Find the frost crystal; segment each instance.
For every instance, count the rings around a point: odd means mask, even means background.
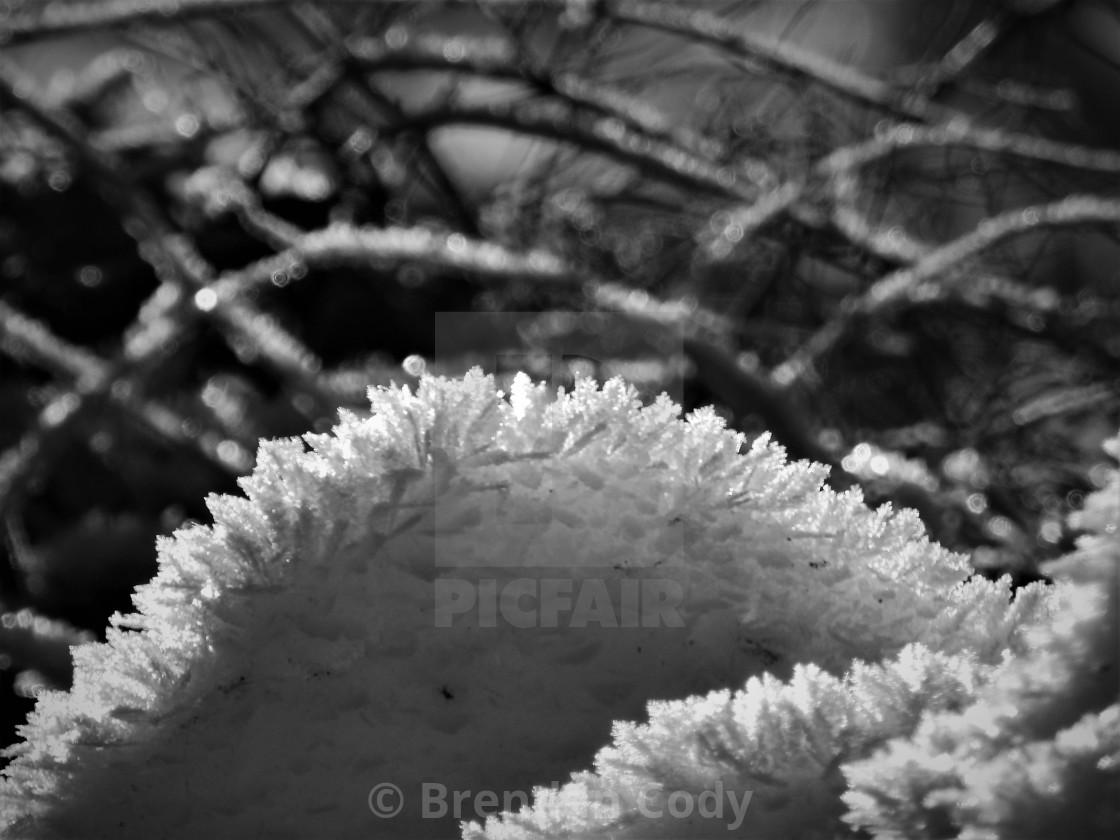
[[[858,493],[823,490],[824,466],[788,461],[765,437],[748,447],[709,409],[684,417],[665,396],[645,407],[620,379],[599,387],[586,379],[558,398],[520,374],[507,401],[477,369],[460,380],[424,377],[415,395],[406,388],[371,390],[372,417],[345,414],[331,434],[262,443],[244,498],[210,497],[214,525],[190,527],[159,543],[160,572],[135,596],[136,615],[115,618],[107,643],[77,648],[74,688],[42,696],[0,786],[3,819],[12,837],[458,836],[461,817],[470,836],[727,834],[728,821],[647,817],[676,809],[675,793],[751,793],[743,825],[764,835],[840,830],[842,764],[912,731],[924,710],[959,709],[1005,658],[1026,652],[1027,629],[1047,617],[1051,602],[1042,588],[1027,588],[1009,604],[1009,584],[970,580],[967,560],[928,542],[913,512],[869,511]],[[400,789],[403,810],[385,819],[371,789],[387,783]],[[541,788],[521,812],[479,823],[525,793]]]
[[[1006,659],[968,706],[928,716],[911,736],[895,739],[877,753],[844,769],[852,788],[844,797],[851,810],[847,821],[886,836],[988,838],[1116,837],[1120,829],[1120,688],[1116,682],[1120,657],[1120,475],[1114,471],[1107,486],[1087,498],[1084,509],[1071,516],[1071,524],[1088,532],[1079,538],[1077,551],[1045,569],[1056,580],[1052,621],[1031,631],[1029,654]],[[1107,446],[1113,457],[1120,456],[1120,436]]]

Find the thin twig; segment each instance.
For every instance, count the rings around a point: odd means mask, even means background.
[[[1120,175],[1120,153],[1110,150],[1060,142],[998,130],[978,129],[961,122],[944,126],[929,127],[907,123],[885,126],[873,138],[838,149],[816,163],[807,177],[788,181],[776,187],[751,204],[724,211],[727,220],[718,233],[706,233],[701,244],[711,262],[730,260],[734,252],[734,242],[746,241],[781,214],[792,209],[822,185],[835,187],[845,184],[859,170],[906,149],[927,148],[964,148],[1018,157],[1023,159],[1108,175]]]
[[[397,133],[412,129],[427,129],[449,125],[473,125],[502,128],[567,144],[577,144],[585,150],[603,153],[623,163],[635,166],[648,176],[655,175],[673,184],[742,201],[753,201],[759,190],[749,182],[756,176],[748,166],[720,165],[692,154],[670,143],[652,138],[634,130],[617,118],[599,116],[558,101],[498,103],[488,106],[462,105],[444,105],[406,114],[404,122],[385,130]]]
[[[555,72],[522,54],[515,43],[506,38],[457,37],[450,50],[444,37],[403,30],[395,34],[391,44],[384,38],[358,38],[349,40],[347,48],[352,58],[366,71],[397,70],[441,70],[478,77],[522,81],[541,92],[622,120],[634,131],[644,133],[652,139],[674,144],[684,151],[714,163],[727,160],[729,151],[724,144],[678,123],[643,99],[567,70]]]
[[[183,430],[188,427],[187,419],[176,411],[141,397],[137,378],[143,366],[137,362],[107,361],[62,339],[40,322],[25,315],[5,302],[0,300],[0,348],[12,355],[24,357],[70,383],[69,387],[54,395],[40,411],[32,429],[10,449],[0,455],[0,516],[16,502],[24,481],[36,467],[42,468],[44,458],[58,448],[47,439],[63,440],[65,430],[95,405],[105,401],[133,418],[158,438],[193,447],[212,463],[227,471],[234,471],[229,461],[220,456],[204,434],[188,435]],[[216,440],[229,436],[203,427],[200,432],[216,432],[210,436]],[[254,442],[243,438],[239,443],[251,447]]]
[[[0,62],[0,99],[22,109],[43,126],[64,141],[102,186],[106,199],[121,213],[124,229],[132,233],[138,244],[138,253],[150,263],[158,276],[171,270],[172,279],[203,295],[202,302],[210,299],[206,287],[214,272],[186,237],[178,235],[156,202],[122,165],[87,141],[81,126],[70,114],[46,103],[31,81],[13,66]],[[284,373],[292,376],[302,389],[322,407],[334,408],[314,380],[321,366],[314,354],[270,318],[243,302],[231,302],[229,310],[219,306],[200,306],[199,310],[232,338],[247,336],[265,360]]]
[[[955,284],[935,282],[938,277],[1009,238],[1052,228],[1091,224],[1120,224],[1120,199],[1105,199],[1092,196],[1072,196],[1057,202],[1014,210],[981,222],[977,229],[932,251],[912,266],[892,273],[878,281],[857,298],[849,303],[787,360],[774,370],[772,377],[776,384],[787,387],[810,371],[815,361],[834,347],[855,325],[900,305],[929,303],[947,297]]]
[[[602,4],[603,13],[621,22],[635,24],[712,44],[789,76],[806,78],[856,101],[918,120],[939,120],[951,111],[841,63],[791,44],[779,37],[756,32],[703,9],[687,8],[672,3],[643,0],[608,0]],[[17,43],[32,38],[142,22],[182,20],[206,15],[263,10],[291,5],[292,0],[150,0],[144,4],[130,0],[92,0],[88,2],[39,4],[10,16],[6,24],[7,39]],[[410,0],[326,0],[333,5],[354,5],[375,2],[402,5]],[[483,0],[491,8],[521,8],[526,0]],[[568,0],[531,0],[535,5],[562,10],[568,7]],[[479,0],[448,0],[466,5],[476,5]]]

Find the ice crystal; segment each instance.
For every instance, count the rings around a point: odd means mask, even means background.
[[[911,736],[894,739],[881,751],[844,769],[852,788],[844,797],[851,809],[847,819],[882,836],[988,838],[1115,837],[1120,829],[1120,689],[1116,679],[1120,662],[1120,533],[1120,474],[1114,471],[1106,487],[1087,497],[1084,509],[1072,515],[1070,524],[1087,532],[1079,538],[1077,551],[1046,569],[1056,579],[1052,622],[1033,629],[1029,654],[1008,658],[967,707],[929,716]],[[1114,457],[1120,456],[1119,436],[1106,447]]]
[[[42,695],[0,784],[3,819],[11,837],[457,836],[460,823],[495,813],[454,809],[428,820],[421,785],[501,795],[542,786],[532,806],[486,826],[495,837],[517,835],[518,826],[608,836],[681,835],[681,822],[644,817],[642,796],[674,807],[673,795],[720,781],[725,793],[753,791],[746,824],[795,836],[804,826],[840,825],[841,764],[912,730],[923,710],[958,708],[990,670],[1027,649],[1026,629],[1048,616],[1049,600],[1040,588],[1023,589],[1011,603],[1008,583],[970,580],[967,561],[927,541],[915,513],[868,510],[858,493],[822,489],[826,467],[790,461],[765,437],[748,446],[708,408],[684,417],[665,396],[645,407],[626,383],[582,381],[559,397],[519,374],[507,399],[476,369],[460,380],[423,376],[418,389],[372,389],[370,417],[344,413],[332,433],[263,443],[243,498],[211,496],[212,526],[192,526],[159,543],[159,573],[135,595],[136,615],[115,618],[106,643],[77,648],[73,689]],[[386,782],[402,790],[404,809],[389,820],[374,816],[372,787]]]

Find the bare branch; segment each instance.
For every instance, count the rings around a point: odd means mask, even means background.
[[[941,120],[950,110],[904,92],[889,82],[876,79],[848,66],[784,41],[779,37],[749,31],[703,9],[687,9],[673,3],[638,0],[606,0],[603,12],[621,22],[636,24],[709,43],[790,76],[807,78],[850,99],[918,120]],[[140,3],[130,0],[90,0],[67,4],[48,3],[11,15],[5,26],[6,39],[16,42],[44,35],[58,35],[95,28],[165,20],[181,20],[205,15],[259,10],[287,6],[293,0],[150,0]],[[490,8],[519,8],[526,0],[482,0]],[[375,2],[400,5],[407,0],[327,0],[336,6]],[[531,0],[535,5],[562,10],[568,7],[568,0]],[[474,6],[478,0],[446,0]]]
[[[570,71],[553,72],[525,57],[508,38],[455,38],[453,49],[448,49],[445,37],[401,30],[390,38],[352,38],[348,47],[351,56],[366,71],[432,69],[489,78],[523,81],[536,90],[623,120],[631,130],[644,133],[651,138],[674,144],[683,150],[712,162],[723,161],[730,155],[725,145],[673,120],[644,99],[599,82],[594,82]]]
[[[1051,228],[1091,224],[1120,225],[1120,199],[1103,199],[1091,196],[1074,196],[1050,204],[1033,206],[1005,213],[980,223],[978,229],[932,251],[911,267],[900,270],[880,279],[817,332],[789,359],[773,371],[773,379],[778,384],[788,386],[806,374],[816,360],[829,351],[854,325],[899,305],[928,303],[942,299],[957,285],[967,286],[967,277],[951,282],[934,282],[939,277],[1008,238]]]
[[[210,299],[206,287],[213,272],[189,240],[177,234],[156,202],[118,162],[87,142],[80,126],[69,114],[45,103],[30,81],[11,66],[0,63],[0,102],[5,100],[25,110],[38,122],[65,141],[77,157],[102,184],[106,199],[122,213],[124,230],[134,232],[139,255],[151,263],[158,276],[173,268],[175,278],[202,293],[202,302]],[[314,354],[272,320],[242,301],[228,307],[200,306],[200,310],[214,319],[220,329],[250,337],[264,359],[299,383],[308,395],[324,406],[332,403],[316,384],[315,375],[322,366]]]
[[[800,201],[809,199],[815,190],[842,185],[860,169],[906,149],[921,148],[967,148],[1017,157],[1101,174],[1120,175],[1120,153],[1110,150],[1051,141],[1044,138],[1001,131],[974,128],[960,121],[945,126],[928,127],[911,124],[884,125],[874,138],[836,150],[815,164],[807,178],[784,183],[765,194],[752,204],[727,211],[727,220],[720,233],[706,234],[702,244],[710,261],[724,261],[734,254],[734,243],[745,241],[784,212],[791,209]]]
[[[637,167],[645,174],[658,176],[674,184],[741,200],[753,200],[759,189],[749,183],[759,175],[756,171],[736,165],[718,165],[694,155],[670,143],[654,139],[637,132],[618,118],[598,116],[574,109],[562,102],[528,102],[524,103],[498,103],[490,106],[448,105],[408,114],[401,125],[393,126],[393,131],[430,128],[449,125],[474,125],[499,127],[568,144],[575,143],[585,149],[600,152]]]
[[[1016,17],[1006,9],[998,9],[995,13],[979,23],[945,54],[933,67],[923,68],[915,82],[918,88],[928,95],[934,94],[944,85],[959,78],[974,65],[1000,40]]]
[[[39,413],[34,427],[12,448],[0,454],[0,515],[13,505],[24,482],[59,446],[69,426],[94,404],[106,401],[137,421],[159,439],[192,446],[211,462],[228,471],[233,468],[228,460],[217,455],[216,444],[229,435],[194,436],[185,434],[187,420],[176,412],[140,396],[143,365],[134,360],[130,363],[107,362],[87,351],[70,344],[50,331],[44,324],[23,314],[0,300],[0,349],[12,355],[25,358],[52,371],[72,385],[50,399]],[[255,442],[245,439],[238,441],[250,449]]]

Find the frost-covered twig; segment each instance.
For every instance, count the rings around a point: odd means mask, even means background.
[[[774,371],[773,376],[777,382],[788,385],[806,373],[816,359],[829,351],[857,323],[903,304],[921,304],[944,298],[948,290],[961,281],[937,279],[1008,238],[1050,228],[1095,224],[1120,225],[1120,199],[1108,199],[1091,196],[1074,196],[1049,204],[1032,206],[1008,212],[982,222],[976,230],[932,251],[912,266],[893,273],[877,281],[842,312],[835,316]]]
[[[721,165],[689,153],[673,144],[636,131],[618,118],[605,117],[559,102],[532,101],[481,105],[446,105],[408,112],[401,123],[392,127],[391,133],[451,125],[474,125],[509,129],[518,133],[540,137],[563,144],[575,144],[585,150],[605,154],[644,173],[657,176],[673,184],[736,200],[752,200],[759,190],[750,185],[749,164],[740,173],[738,164]]]
[[[630,130],[673,144],[686,153],[698,156],[710,162],[726,161],[730,153],[722,142],[675,121],[644,99],[599,81],[588,79],[569,69],[552,70],[523,56],[515,43],[505,38],[481,38],[457,37],[449,48],[444,37],[409,32],[406,27],[396,27],[384,37],[352,39],[347,45],[351,57],[366,71],[435,69],[476,77],[523,81],[535,90],[622,120]]]
[[[247,337],[264,359],[294,379],[306,393],[322,404],[330,404],[314,379],[321,366],[315,355],[294,336],[273,320],[242,300],[230,301],[227,305],[206,288],[214,272],[187,237],[178,234],[158,203],[130,174],[125,166],[89,143],[81,126],[70,114],[46,101],[33,82],[12,65],[0,62],[0,100],[23,110],[44,127],[64,141],[93,177],[102,185],[106,199],[121,214],[122,226],[137,242],[137,253],[151,264],[157,276],[164,276],[194,292],[197,309],[231,337]]]
[[[718,231],[705,237],[701,243],[712,260],[728,260],[735,254],[734,242],[749,242],[754,234],[802,201],[812,199],[818,190],[830,191],[837,183],[846,185],[854,178],[858,184],[858,171],[907,149],[929,148],[972,149],[1111,176],[1120,176],[1120,154],[1110,149],[1089,147],[996,129],[974,128],[961,120],[950,124],[930,127],[908,123],[883,125],[873,138],[835,150],[816,163],[805,177],[775,186],[751,204],[723,211],[727,219]]]
[[[18,442],[0,454],[0,516],[18,505],[26,481],[35,473],[44,469],[67,439],[73,423],[94,404],[105,402],[118,408],[160,439],[194,446],[206,458],[224,470],[239,472],[229,460],[219,455],[217,446],[227,436],[212,434],[187,435],[183,430],[192,426],[178,412],[144,398],[140,387],[143,377],[138,375],[142,369],[137,360],[108,362],[88,351],[70,344],[42,325],[0,300],[0,346],[5,352],[51,370],[69,385],[52,394],[38,414],[33,428],[25,433]],[[214,432],[204,427],[199,432]]]

